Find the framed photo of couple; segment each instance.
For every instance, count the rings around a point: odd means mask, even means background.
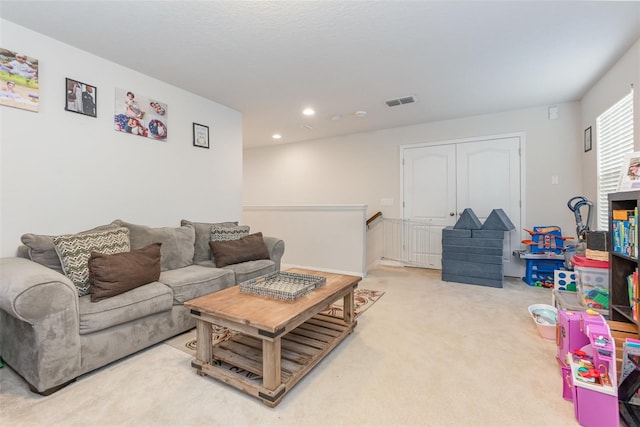
[[[66,78],[65,85],[65,89],[66,93],[65,98],[65,110],[93,117],[97,117],[97,87],[68,78]]]

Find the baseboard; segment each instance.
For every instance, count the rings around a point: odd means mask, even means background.
[[[406,265],[405,263],[398,261],[391,260],[387,259],[381,259],[380,261],[380,265],[396,267],[405,267]]]
[[[351,275],[354,276],[366,277],[366,272],[355,272],[330,269],[314,266],[308,266],[291,264],[287,264],[283,263],[281,266],[281,270],[284,271],[290,268],[296,268],[312,270],[337,274]]]
[[[367,272],[372,269],[381,264],[381,260],[380,259],[376,259],[371,263],[366,266],[366,270]]]

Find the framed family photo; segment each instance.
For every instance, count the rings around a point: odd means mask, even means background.
[[[116,131],[144,137],[160,141],[166,141],[168,134],[168,104],[141,94],[128,89],[115,88],[114,127]]]
[[[197,147],[205,148],[209,149],[209,127],[201,124],[193,123],[193,145]]]
[[[66,78],[65,85],[66,96],[65,97],[65,110],[93,117],[97,117],[97,87],[68,78]]]
[[[0,105],[22,109],[34,112],[38,112],[39,106],[39,82],[38,77],[39,61],[35,58],[22,53],[9,50],[4,48],[0,48]]]
[[[620,175],[618,187],[618,191],[631,191],[640,189],[640,152],[633,152],[625,154],[620,172]]]

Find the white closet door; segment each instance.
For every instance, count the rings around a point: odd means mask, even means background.
[[[418,265],[441,270],[441,261],[442,247],[441,242],[442,230],[445,226],[454,225],[456,220],[456,179],[455,172],[456,166],[455,145],[437,145],[435,146],[409,148],[404,151],[403,163],[404,203],[404,219],[410,219],[408,228],[404,232],[409,262]]]
[[[505,275],[517,277],[521,268],[514,262],[512,252],[520,247],[520,233],[521,229],[520,216],[520,137],[511,137],[456,144],[457,150],[457,206],[459,214],[466,208],[471,208],[483,223],[493,209],[503,209],[506,214],[514,225],[515,229],[505,234],[503,253]]]
[[[441,269],[442,237],[442,228],[455,224],[464,209],[470,207],[483,223],[493,209],[503,209],[516,229],[505,234],[504,257],[505,275],[517,277],[522,275],[521,268],[512,260],[512,251],[520,247],[521,213],[521,199],[520,136],[447,143],[441,145],[424,145],[403,148],[403,218],[412,224],[416,222],[423,223],[418,230],[406,230],[407,252],[416,258],[418,265]]]

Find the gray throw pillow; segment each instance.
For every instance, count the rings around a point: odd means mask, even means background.
[[[194,252],[195,231],[192,226],[152,228],[144,225],[139,225],[126,222],[118,219],[112,223],[125,227],[129,229],[131,246],[132,249],[139,249],[147,246],[153,243],[161,243],[161,271],[171,270],[188,266],[193,264]]]
[[[27,233],[21,236],[21,241],[28,249],[29,258],[33,261],[52,269],[62,274],[64,274],[61,262],[55,247],[53,240],[55,236],[49,235],[42,235],[30,233]],[[99,231],[118,228],[118,226],[113,224],[107,224],[84,231],[81,233]]]

